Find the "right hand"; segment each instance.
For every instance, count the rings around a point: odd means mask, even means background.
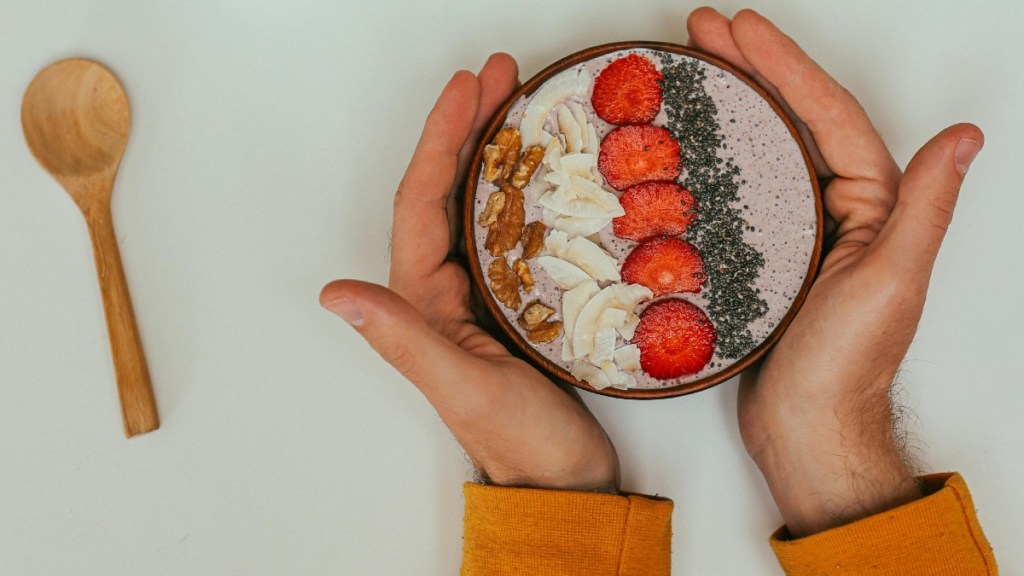
[[[824,205],[835,226],[820,272],[796,318],[760,367],[743,375],[739,397],[739,425],[745,447],[761,470],[792,536],[814,533],[909,501],[921,495],[893,428],[889,393],[891,386],[918,326],[935,257],[950,221],[965,172],[984,141],[980,129],[967,123],[948,127],[923,146],[902,174],[857,100],[766,19],[751,10],[740,11],[731,21],[711,8],[694,10],[687,23],[692,43],[749,72],[782,101],[809,139],[819,178],[829,181],[824,190]]]

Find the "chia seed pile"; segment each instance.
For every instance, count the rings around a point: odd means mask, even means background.
[[[680,183],[693,194],[697,204],[697,218],[687,229],[687,239],[697,247],[704,260],[704,269],[708,277],[704,292],[708,302],[707,311],[717,331],[717,352],[720,357],[733,359],[742,357],[753,349],[756,344],[748,327],[751,322],[765,315],[768,310],[767,304],[753,285],[765,263],[763,255],[743,240],[743,233],[746,225],[740,210],[730,204],[739,200],[738,191],[745,183],[731,158],[721,159],[717,151],[727,149],[715,118],[717,111],[716,105],[704,89],[705,73],[697,61],[685,59],[677,63],[665,57],[662,62],[664,108],[668,118],[667,128],[680,143],[685,177]]]

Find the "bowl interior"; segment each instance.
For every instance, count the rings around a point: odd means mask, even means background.
[[[781,106],[751,78],[721,59],[688,47],[656,42],[627,42],[598,46],[572,54],[540,72],[515,91],[489,122],[474,155],[464,188],[463,227],[471,277],[491,315],[523,356],[552,377],[592,392],[621,398],[658,398],[678,396],[705,389],[734,377],[762,357],[781,336],[804,301],[820,260],[822,237],[822,211],[818,183],[804,142]],[[701,96],[716,104],[714,116],[721,139],[716,153],[722,166],[735,166],[738,195],[722,209],[741,219],[743,237],[767,262],[747,289],[740,290],[766,302],[767,314],[750,324],[749,337],[744,353],[732,358],[713,358],[710,367],[692,377],[625,390],[611,387],[598,390],[572,376],[565,362],[558,356],[558,344],[536,346],[527,340],[512,313],[508,313],[489,290],[485,261],[492,259],[483,246],[483,231],[476,221],[493,187],[481,179],[484,148],[511,119],[517,125],[525,105],[544,83],[563,72],[584,67],[599,70],[610,61],[630,53],[639,53],[666,66],[683,62],[700,70],[703,77]],[[678,181],[686,188],[700,189],[700,170],[688,168],[687,145],[684,141],[683,172]],[[605,249],[620,259],[633,245],[611,237],[610,230],[600,233]],[[696,296],[698,306],[706,309],[715,295]],[[653,124],[672,122],[663,111]],[[615,126],[601,125],[601,137]],[[723,168],[713,167],[713,174],[728,172]],[[687,107],[697,101],[689,93]],[[666,83],[665,102],[669,101],[670,91]],[[722,289],[718,301],[728,296]]]

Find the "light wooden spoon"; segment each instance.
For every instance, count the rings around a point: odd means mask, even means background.
[[[129,105],[124,91],[116,79],[107,69],[92,61],[81,59],[60,60],[45,68],[36,76],[27,89],[22,102],[22,127],[30,150],[46,171],[50,173],[72,197],[84,215],[90,233],[109,335],[125,432],[128,437],[158,429],[159,422],[147,366],[116,241],[111,214],[111,193],[121,158],[127,143],[131,122]]]

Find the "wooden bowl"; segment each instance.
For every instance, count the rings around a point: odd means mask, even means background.
[[[750,77],[727,62],[701,51],[678,45],[654,42],[622,42],[592,47],[563,58],[540,72],[515,91],[490,121],[475,152],[465,185],[463,212],[463,230],[472,280],[490,313],[505,334],[531,363],[552,377],[588,391],[614,397],[643,399],[673,397],[700,391],[730,379],[754,364],[778,341],[804,301],[819,265],[822,241],[822,209],[818,182],[804,142],[780,105]],[[597,390],[572,376],[557,351],[557,345],[537,346],[530,343],[489,289],[482,260],[492,260],[480,241],[482,233],[476,219],[489,192],[481,177],[483,150],[505,124],[511,111],[517,116],[530,97],[550,78],[574,66],[593,61],[605,63],[631,52],[639,52],[658,62],[662,56],[675,59],[695,59],[705,73],[704,91],[731,90],[736,99],[715,100],[718,118],[731,115],[728,128],[717,127],[727,149],[719,145],[717,153],[742,167],[741,204],[729,203],[743,218],[743,239],[751,238],[760,254],[766,254],[764,271],[750,286],[764,295],[765,302],[783,292],[781,301],[767,310],[771,320],[760,318],[751,323],[752,349],[736,358],[712,358],[711,368],[692,376],[658,383],[643,375],[642,388]],[[772,214],[795,214],[793,222],[781,223]],[[687,294],[682,297],[706,309],[699,296]],[[754,122],[753,129],[737,132],[736,123]],[[600,121],[599,137],[614,127]],[[560,312],[561,299],[544,303]],[[796,255],[783,253],[792,241]],[[688,188],[685,170],[678,182]],[[779,174],[788,174],[790,179],[778,184]],[[777,139],[775,148],[764,145],[773,137]],[[655,124],[665,120],[664,106]],[[756,223],[778,226],[774,228],[758,228]],[[588,117],[593,118],[593,109],[587,104]],[[747,217],[756,222],[748,227]],[[736,158],[727,157],[736,150]]]

